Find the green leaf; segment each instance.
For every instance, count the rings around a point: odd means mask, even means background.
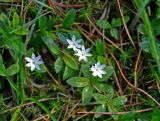
[[[105,95],[97,93],[94,93],[93,96],[95,99],[97,104],[102,104],[102,105],[107,103],[109,100],[109,95]]]
[[[75,58],[73,58],[69,55],[66,53],[64,53],[63,58],[64,61],[67,66],[75,70],[79,70],[79,66],[78,65],[74,59]]]
[[[0,16],[0,20],[4,22],[7,26],[11,26],[11,23],[7,16],[3,13],[1,13]]]
[[[18,28],[15,32],[16,34],[21,35],[27,35],[29,33],[28,28],[20,26],[18,26]]]
[[[64,71],[63,76],[63,80],[65,80],[70,77],[76,76],[77,73],[76,70],[74,70],[67,66],[66,65]]]
[[[103,29],[107,29],[111,28],[111,27],[110,23],[106,20],[97,20],[96,22],[97,26],[98,26]]]
[[[57,121],[57,119],[55,117],[50,111],[47,107],[48,106],[46,106],[41,102],[38,100],[34,98],[29,98],[27,99],[33,102],[34,102],[44,110],[52,120],[53,121]]]
[[[20,57],[23,57],[21,56],[25,55],[26,51],[26,48],[24,43],[20,40],[9,40],[5,41],[6,46],[7,46],[12,57],[16,60]]]
[[[82,92],[82,103],[84,106],[89,104],[92,98],[93,92],[93,88],[90,86],[88,86],[84,88]]]
[[[146,52],[149,52],[150,48],[149,50],[149,41],[141,41],[143,42],[139,42],[141,43],[139,44],[142,49]]]
[[[17,110],[13,113],[10,121],[16,121],[18,116],[19,116],[19,114],[21,110],[21,106],[19,107],[17,108],[19,109],[15,109]]]
[[[113,104],[112,106],[112,102],[108,104],[108,108],[109,112],[114,113],[115,113],[119,111],[117,109]],[[119,120],[118,119],[118,115],[114,115],[114,114],[112,116],[115,121]]]
[[[111,28],[110,30],[111,36],[115,38],[117,40],[119,40],[119,35],[120,37],[119,32],[116,28]]]
[[[19,97],[22,99],[23,97],[22,91],[19,87],[19,86],[14,83],[13,80],[12,80],[9,78],[7,78],[8,81],[12,89],[14,89]]]
[[[104,63],[105,65],[106,61],[106,57],[102,56],[104,55],[100,55],[96,57],[98,58],[97,59],[100,63]]]
[[[3,59],[1,53],[0,56],[0,64],[3,64]]]
[[[54,17],[49,17],[47,23],[47,29],[52,31],[54,29],[55,25],[55,24],[57,20],[54,19]]]
[[[91,74],[90,67],[88,64],[81,64],[81,69],[83,76],[89,78]]]
[[[67,83],[74,87],[85,87],[89,85],[89,79],[82,77],[73,77],[69,79],[68,78]]]
[[[155,19],[151,21],[151,25],[154,33],[156,35],[160,35],[160,17],[159,19]]]
[[[30,48],[27,52],[26,56],[29,57],[33,56],[32,55],[33,52],[34,54],[34,48]]]
[[[114,27],[118,27],[123,25],[122,19],[120,18],[113,18],[111,22],[111,26]],[[129,16],[125,16],[124,19],[126,23],[130,20]]]
[[[127,114],[124,114],[120,120],[117,121],[135,121],[136,117],[140,118],[137,116],[135,116],[135,113],[131,112]],[[145,119],[143,120],[145,121]]]
[[[138,32],[142,34],[144,34],[144,30],[145,31],[143,26],[145,26],[143,24],[139,24],[137,28]]]
[[[68,39],[67,34],[61,32],[57,32],[57,35],[59,39],[62,43],[67,44],[67,41],[66,40]]]
[[[59,49],[57,45],[52,38],[45,35],[41,36],[41,37],[43,41],[49,49],[51,51],[52,55],[59,55]]]
[[[0,76],[6,76],[6,70],[4,65],[2,64],[0,64]]]
[[[74,9],[71,9],[67,14],[64,19],[63,24],[62,24],[64,28],[68,28],[72,26],[74,24],[76,16],[76,13]]]
[[[156,12],[156,17],[157,19],[160,18],[160,7],[157,7]]]
[[[113,72],[114,71],[112,66],[108,66],[105,68],[106,74],[104,74],[102,78],[101,78],[98,80],[102,82],[103,81],[107,81],[109,79]]]
[[[101,40],[97,40],[96,43],[96,52],[100,55],[102,55],[103,54],[105,50],[105,46],[103,42]]]
[[[62,70],[63,66],[63,61],[61,57],[58,57],[57,60],[56,60],[54,65],[56,73],[58,73]]]
[[[120,96],[111,100],[112,105],[117,106],[121,106],[125,104],[127,100],[128,99],[124,96]]]
[[[18,26],[19,22],[19,15],[15,12],[14,11],[12,22],[13,27]]]
[[[160,115],[159,117],[160,111],[159,109],[154,109],[152,115],[152,120],[150,121],[160,121]]]
[[[102,94],[102,92],[105,93],[110,94],[110,98],[111,100],[114,95],[114,91],[113,87],[110,86],[104,83],[93,83],[96,87],[97,89],[101,91]]]
[[[160,18],[156,19],[155,19],[151,21],[151,25],[154,33],[156,35],[160,35]],[[144,25],[145,24],[140,24],[138,27],[138,31],[142,34],[146,34],[144,35],[148,36],[147,33],[148,30],[145,30]]]
[[[43,16],[39,18],[39,28],[42,30],[46,29],[48,23],[47,22],[47,17],[45,16]]]
[[[18,64],[15,64],[11,65],[11,66],[7,68],[6,75],[9,76],[15,75],[15,74],[19,72],[19,65]]]
[[[106,111],[106,107],[105,104],[101,105],[96,107],[96,111],[94,111],[98,113],[96,113],[95,113],[94,117],[96,118],[100,118],[102,115],[103,114],[99,114],[99,113],[104,112]]]

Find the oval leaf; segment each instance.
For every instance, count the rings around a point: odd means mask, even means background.
[[[100,40],[97,40],[96,43],[96,52],[100,55],[102,55],[104,53],[105,49],[104,43]]]
[[[58,57],[60,58],[56,58],[58,59],[56,60],[54,65],[56,73],[58,73],[62,70],[63,66],[63,61],[61,57]]]
[[[47,17],[45,16],[41,16],[43,17],[39,18],[39,27],[42,31],[43,30],[46,28],[47,24]]]
[[[0,64],[0,76],[6,76],[6,70],[3,64]]]
[[[64,28],[68,28],[72,26],[74,24],[76,16],[76,13],[74,9],[71,9],[67,14],[65,18],[64,17],[63,26]]]
[[[67,66],[66,65],[63,73],[63,80],[65,80],[69,78],[70,77],[72,77],[76,76],[77,72],[78,71],[74,70]]]
[[[101,112],[105,112],[106,110],[106,106],[104,104],[96,107],[96,111],[94,112],[98,112],[93,116],[96,118],[102,117],[100,116],[103,115],[99,113]]]
[[[110,97],[110,95],[107,96],[102,94],[97,93],[93,94],[94,99],[95,97],[96,103],[101,104],[106,104],[108,101]]]
[[[15,12],[14,11],[12,23],[13,27],[17,26],[19,23],[19,15]]]
[[[122,96],[112,99],[112,101],[111,101],[114,106],[120,106],[124,105],[125,102],[126,104],[127,98],[125,96]]]
[[[73,77],[69,79],[68,78],[67,83],[74,87],[84,87],[89,85],[89,80],[87,78],[81,77]]]
[[[89,104],[92,98],[93,92],[93,88],[90,86],[88,86],[84,88],[82,92],[82,103],[84,106]]]
[[[19,65],[18,64],[14,64],[12,65],[9,67],[8,67],[6,72],[7,76],[11,76],[14,75],[19,72]]]
[[[59,49],[57,45],[51,37],[48,37],[49,32],[48,34],[47,32],[43,34],[47,34],[47,36],[44,35],[42,36],[41,37],[43,41],[49,49],[53,55],[59,55]]]
[[[20,26],[19,27],[15,32],[16,34],[21,35],[27,35],[29,33],[28,28]]]
[[[107,29],[111,28],[111,26],[109,22],[105,20],[97,20],[96,23],[99,27],[103,29]]]
[[[120,37],[118,29],[114,28],[113,28],[111,29],[110,30],[111,36],[115,38],[117,40],[119,40],[119,35]]]
[[[123,25],[122,19],[120,18],[113,18],[111,22],[112,27],[118,27]],[[129,16],[125,16],[124,19],[126,24],[130,19],[130,17]]]
[[[79,67],[75,60],[69,55],[66,53],[65,54],[63,57],[63,59],[66,65],[71,68],[75,70],[79,70]]]
[[[88,64],[82,64],[81,67],[81,69],[83,76],[89,78],[91,74],[90,67]]]

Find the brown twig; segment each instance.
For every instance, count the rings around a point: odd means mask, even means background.
[[[127,26],[125,20],[124,21],[124,16],[122,10],[120,6],[120,4],[119,0],[117,0],[118,7],[122,20],[123,24],[129,39],[134,47],[135,47],[135,45],[133,41]]]
[[[124,51],[111,40],[102,33],[94,24],[87,15],[87,18],[90,23],[101,36],[111,44],[116,48],[118,49],[122,52]]]

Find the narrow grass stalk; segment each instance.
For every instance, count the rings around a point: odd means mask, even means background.
[[[19,107],[20,108],[17,108],[13,115],[11,119],[11,121],[17,121],[17,118],[21,110],[21,109],[23,102],[24,101],[22,101]]]
[[[24,100],[25,96],[25,91],[24,87],[26,80],[26,74],[24,70],[23,63],[23,59],[21,58],[23,57],[19,58],[19,64],[20,70],[19,74],[20,78],[21,90],[23,98]]]
[[[32,34],[35,27],[35,25],[36,21],[32,24],[29,34],[28,41],[31,39]],[[45,4],[44,5],[45,0],[44,0],[41,2],[40,3],[44,3],[42,4],[41,5],[38,10],[36,17],[37,18],[41,11],[42,11],[43,7]],[[36,0],[33,1],[35,1],[39,3],[40,2]]]
[[[33,98],[28,98],[28,100],[30,100],[34,102],[42,108],[48,115],[52,120],[53,121],[57,121],[55,117],[44,104],[38,101],[37,99]]]
[[[7,79],[12,89],[16,91],[17,95],[18,96],[22,99],[23,99],[23,95],[20,89],[20,88],[17,87],[9,77],[7,77]]]
[[[152,28],[149,18],[145,9],[144,4],[142,0],[134,0],[134,2],[138,10],[138,12],[142,19],[144,23],[144,25],[145,31],[148,36],[149,40],[150,51],[157,64],[159,73],[160,75],[160,56],[158,50],[158,44],[157,42],[153,31]]]

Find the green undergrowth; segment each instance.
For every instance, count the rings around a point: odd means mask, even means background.
[[[0,121],[36,121],[41,120],[47,121],[51,120],[56,121],[131,121],[160,121],[159,110],[160,102],[160,47],[159,38],[160,34],[160,0],[134,0],[129,2],[125,0],[120,1],[80,0],[76,1],[72,0],[57,1],[47,0],[33,0],[29,1],[7,0],[0,0],[0,92]]]

